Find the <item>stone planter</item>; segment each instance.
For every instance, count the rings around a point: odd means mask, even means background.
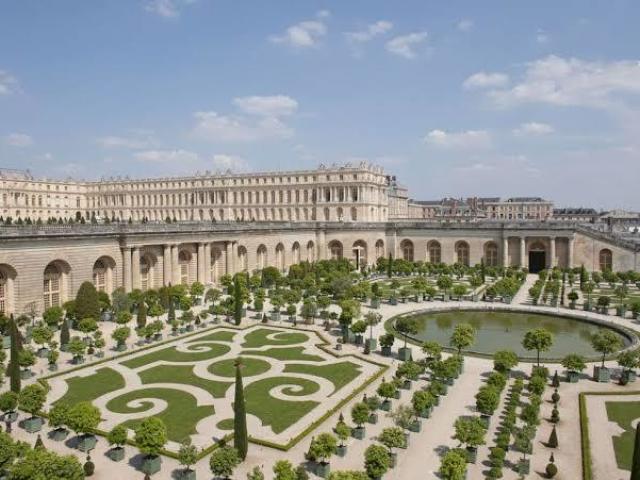
[[[397,464],[397,453],[395,452],[391,452],[390,455],[390,468],[395,468]]]
[[[274,321],[279,322],[281,318],[281,316],[279,312],[272,312],[271,315],[271,320]]]
[[[341,458],[346,456],[347,452],[347,446],[345,445],[339,445],[336,452],[337,456],[341,457]]]
[[[384,346],[382,347],[381,348],[381,354],[386,357],[387,357],[391,356],[392,352],[392,347],[388,347]]]
[[[68,437],[69,431],[65,428],[57,428],[53,430],[52,430],[50,434],[50,438],[53,440],[58,442],[63,441]]]
[[[356,334],[355,337],[355,344],[359,346],[362,345],[363,345],[364,341],[363,340],[363,336],[360,334]]]
[[[78,365],[83,364],[85,360],[83,359],[85,358],[77,356],[72,359],[72,364],[74,365]]]
[[[626,314],[626,307],[624,306],[617,306],[616,309],[616,315],[624,318]]]
[[[162,460],[160,456],[145,456],[145,457],[142,463],[141,470],[142,472],[147,474],[152,475],[160,471],[161,467]]]
[[[153,337],[154,341],[160,341],[164,338],[163,337],[162,333],[155,333]]]
[[[102,351],[96,351],[95,353],[95,357],[98,358],[103,358],[104,356],[104,352]]]
[[[592,310],[591,305],[590,303],[586,302],[583,305],[583,310],[588,312]]]
[[[399,303],[398,302],[397,298],[390,298],[389,300],[389,304],[393,306],[395,306]]]
[[[27,432],[32,433],[39,432],[42,428],[44,422],[42,418],[38,417],[32,417],[24,420],[23,427]]]
[[[20,377],[22,380],[26,380],[32,377],[33,375],[33,374],[30,369],[25,369],[20,371]]]
[[[568,371],[567,374],[567,382],[572,383],[577,383],[579,380],[580,373],[575,371]]]
[[[49,353],[49,349],[43,347],[43,348],[38,349],[37,354],[36,352],[37,357],[42,358],[47,358],[47,357]]]
[[[5,349],[9,349],[11,344],[11,337],[9,336],[3,336],[2,339],[2,348]]]
[[[394,398],[397,400],[401,398],[401,394],[400,390],[396,390],[394,393]]]
[[[122,447],[115,447],[109,450],[108,449],[107,455],[112,461],[117,462],[121,461],[124,459],[125,455],[125,449]]]
[[[405,379],[401,387],[402,389],[406,390],[410,390],[412,387],[412,381],[408,379]]]
[[[6,413],[5,413],[3,417],[3,419],[5,422],[12,423],[16,421],[18,417],[18,412],[14,411],[10,411]]]
[[[186,331],[188,332],[192,332],[194,331],[194,327],[193,324],[190,324],[186,326]]]
[[[450,300],[450,295],[449,293],[444,293],[446,294],[443,294],[442,299],[445,303],[446,302]]]
[[[519,474],[525,476],[529,474],[530,472],[530,460],[522,460],[522,459],[518,462],[518,466],[517,469]]]
[[[392,409],[391,408],[392,403],[390,399],[386,399],[380,404],[379,409],[383,411],[388,412]]]
[[[636,372],[632,370],[624,370],[622,373],[622,379],[625,383],[634,382],[636,381]]]
[[[185,469],[181,470],[178,476],[179,480],[196,480],[196,473],[194,470],[188,469]]]
[[[407,361],[411,360],[411,349],[407,347],[402,347],[398,349],[398,359],[402,361]]]
[[[466,448],[467,458],[467,463],[475,464],[477,460],[477,448],[473,447],[468,447]]]
[[[54,372],[58,370],[58,365],[54,363],[50,363],[49,365],[48,363],[48,370],[52,372]]]
[[[378,415],[375,413],[371,413],[368,418],[368,423],[373,424],[375,424],[374,425],[378,423]]]
[[[80,436],[77,446],[77,449],[83,452],[89,452],[94,449],[97,443],[97,439],[95,435],[89,434],[84,434]]]
[[[368,349],[369,352],[373,352],[375,351],[377,347],[377,343],[376,339],[372,338],[368,338],[370,339],[365,340],[365,349]]]
[[[116,351],[121,352],[123,352],[127,350],[127,346],[126,343],[119,343],[116,347]]]
[[[330,465],[328,462],[321,462],[316,464],[315,470],[315,474],[320,477],[323,478],[328,478],[329,475],[331,470]]]
[[[610,381],[610,371],[607,367],[595,366],[594,365],[593,374],[593,380],[601,383],[605,383]]]
[[[421,431],[422,423],[420,420],[414,420],[410,426],[409,425],[409,429],[411,432],[418,433]]]
[[[365,436],[367,430],[363,427],[356,427],[352,429],[352,437],[358,440],[363,440]]]
[[[378,299],[372,299],[370,305],[372,309],[379,309],[380,307],[380,300]]]

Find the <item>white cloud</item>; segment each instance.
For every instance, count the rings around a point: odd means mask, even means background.
[[[358,43],[366,43],[374,38],[385,34],[393,28],[393,23],[385,20],[381,20],[368,25],[365,29],[354,32],[349,32],[345,33],[345,37],[351,42]]]
[[[148,150],[134,153],[134,158],[139,161],[155,163],[176,163],[176,164],[197,162],[199,158],[198,154],[190,151],[179,149],[173,150]]]
[[[104,148],[114,149],[118,148],[131,149],[140,149],[149,148],[157,144],[157,141],[150,135],[143,136],[107,136],[101,137],[96,140],[97,143]]]
[[[149,12],[165,18],[175,18],[179,16],[181,9],[185,6],[194,3],[198,0],[147,0],[145,6],[145,10]]]
[[[294,99],[285,95],[276,95],[272,96],[257,96],[239,97],[234,99],[233,103],[245,113],[252,115],[257,115],[261,116],[274,117],[287,116],[295,113],[298,107],[298,102]]]
[[[479,72],[470,76],[464,81],[463,86],[466,89],[471,89],[492,88],[505,86],[509,83],[509,79],[508,75],[500,73],[493,73]]]
[[[460,31],[466,32],[472,30],[474,26],[474,21],[470,19],[461,19],[457,24],[457,29]]]
[[[483,149],[490,148],[492,144],[492,140],[490,134],[484,130],[470,130],[458,132],[448,132],[438,129],[429,131],[423,141],[432,146],[444,149]]]
[[[322,10],[316,13],[316,19],[302,21],[287,28],[283,34],[270,36],[269,39],[272,43],[281,44],[285,44],[295,48],[308,48],[317,47],[322,39],[327,34],[327,27],[325,21],[330,15],[330,11]]]
[[[234,172],[249,171],[249,165],[247,161],[243,158],[238,156],[222,154],[216,154],[212,156],[211,162],[214,168],[224,170],[230,170]]]
[[[395,37],[386,43],[386,48],[389,52],[407,59],[412,59],[416,57],[415,48],[426,41],[428,34],[424,32],[416,32],[405,35]]]
[[[14,77],[4,70],[0,70],[0,95],[8,95],[14,92],[17,86],[17,81]]]
[[[549,134],[554,132],[554,128],[548,124],[536,122],[530,122],[521,124],[518,128],[513,130],[513,134],[521,136],[532,135],[536,136]]]
[[[4,143],[9,146],[21,148],[26,147],[32,146],[34,142],[32,137],[26,134],[22,133],[12,133],[7,135],[4,139]]]
[[[545,44],[549,43],[551,39],[550,35],[543,30],[542,29],[538,29],[538,30],[535,37],[537,43],[541,44]]]
[[[196,137],[210,141],[235,142],[251,142],[261,140],[290,138],[293,134],[293,130],[276,117],[262,117],[255,121],[236,116],[231,116],[221,115],[214,111],[203,111],[193,114],[197,122],[193,132]]]
[[[492,90],[489,95],[499,106],[506,107],[528,103],[541,103],[559,106],[580,106],[596,108],[608,108],[615,105],[615,100],[622,95],[640,94],[640,62],[628,60],[605,62],[591,62],[573,58],[567,59],[553,55],[527,64],[522,81],[516,84],[512,88]]]

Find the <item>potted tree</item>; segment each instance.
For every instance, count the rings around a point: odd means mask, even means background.
[[[94,449],[97,442],[97,438],[93,433],[99,424],[101,420],[100,410],[89,402],[79,402],[71,407],[68,416],[67,426],[78,435],[77,449],[85,453]]]
[[[373,330],[374,326],[378,324],[383,316],[375,312],[367,312],[364,317],[364,321],[369,328],[370,332],[369,338],[365,342],[365,352],[372,352],[376,350],[377,346],[376,340],[373,336]]]
[[[236,449],[230,446],[224,445],[214,451],[209,460],[210,471],[217,477],[230,478],[235,468],[241,461],[240,457]]]
[[[402,428],[406,431],[406,443],[409,443],[409,432],[421,432],[421,421],[416,417],[416,413],[412,407],[408,405],[400,405],[391,415],[396,425]]]
[[[50,434],[50,438],[55,441],[62,441],[66,439],[69,432],[66,426],[68,422],[70,408],[68,404],[59,402],[52,406],[48,413],[48,420],[49,424],[53,429]]]
[[[339,444],[336,452],[339,457],[344,457],[347,452],[347,447],[345,444],[346,441],[352,433],[352,429],[345,423],[341,413],[339,420],[334,429],[335,434],[339,440]]]
[[[422,367],[413,361],[409,360],[399,365],[396,371],[396,377],[403,382],[400,387],[406,390],[410,390],[412,386],[412,382],[418,380],[419,376],[423,371]]]
[[[58,361],[60,353],[57,349],[53,349],[49,351],[48,356],[48,370],[54,372],[58,370],[57,360]]]
[[[36,357],[33,351],[29,348],[24,348],[18,352],[18,363],[21,368],[20,375],[20,379],[25,380],[30,378],[34,375],[30,368],[34,365],[36,361]]]
[[[181,443],[178,453],[178,462],[184,467],[180,474],[179,478],[182,480],[196,480],[196,472],[190,467],[197,462],[198,450],[196,446],[192,445],[190,440],[188,438]]]
[[[484,443],[484,439],[486,432],[486,428],[484,422],[478,417],[459,417],[456,421],[454,426],[455,430],[455,434],[454,438],[458,440],[460,444],[466,446],[467,460],[470,463],[475,463],[477,456],[477,448]]]
[[[7,431],[11,433],[11,424],[16,421],[18,417],[18,413],[16,410],[18,403],[18,394],[12,391],[6,391],[0,395],[0,409],[3,413],[3,419],[7,425]]]
[[[442,458],[439,470],[440,477],[444,480],[463,480],[466,478],[467,462],[467,457],[464,451],[457,449],[451,449]]]
[[[351,326],[351,330],[355,335],[355,345],[363,345],[363,335],[367,328],[367,324],[364,320],[360,320],[355,322]]]
[[[635,382],[636,378],[636,374],[634,369],[638,367],[638,355],[637,351],[632,351],[628,350],[620,353],[617,358],[617,362],[623,369],[620,379],[620,384],[625,385],[630,382]]]
[[[364,439],[365,435],[365,424],[368,420],[370,411],[368,406],[365,402],[360,402],[355,404],[352,408],[351,413],[352,420],[356,426],[352,431],[353,437],[359,440]]]
[[[380,406],[380,409],[387,412],[391,410],[391,398],[395,397],[395,394],[397,389],[396,385],[392,382],[388,382],[383,378],[381,383],[377,389],[377,394],[384,399]]]
[[[579,381],[580,374],[586,367],[586,365],[584,357],[578,354],[569,354],[563,358],[562,362],[562,366],[567,370],[567,381],[571,383],[575,383]]]
[[[365,451],[365,470],[369,478],[374,479],[379,479],[388,471],[390,464],[390,457],[387,449],[380,445],[372,444]]]
[[[598,296],[597,304],[601,314],[608,314],[608,310],[610,303],[610,297],[606,296],[600,296],[599,298]]]
[[[569,299],[570,303],[570,309],[575,309],[576,307],[576,303],[579,297],[579,294],[574,289],[567,294],[567,298]]]
[[[18,395],[18,407],[22,410],[31,414],[31,417],[24,421],[24,428],[27,432],[32,433],[40,431],[44,420],[36,415],[41,411],[46,399],[46,391],[41,385],[36,383],[24,387]]]
[[[523,455],[518,464],[518,470],[519,474],[525,476],[529,474],[530,470],[530,462],[526,457],[527,454],[532,452],[532,440],[535,435],[535,427],[527,424],[521,428],[516,430],[515,435],[515,446]]]
[[[599,329],[592,337],[591,343],[594,350],[602,354],[602,361],[601,366],[594,366],[593,379],[598,382],[608,382],[610,379],[610,371],[604,364],[606,356],[611,354],[622,347],[622,342],[619,335],[612,330],[604,329]]]
[[[450,338],[450,345],[457,349],[458,356],[462,359],[461,354],[462,350],[467,348],[471,346],[475,341],[475,330],[472,325],[465,323],[461,323],[455,326]]]
[[[127,348],[126,341],[129,337],[131,333],[130,327],[123,326],[115,329],[112,334],[112,338],[117,342],[116,349],[119,352],[126,351]]]
[[[424,390],[419,390],[414,393],[412,399],[412,406],[417,415],[422,418],[429,418],[432,410],[435,404],[435,398],[431,392]]]
[[[369,408],[370,413],[367,421],[371,424],[377,424],[378,420],[378,415],[376,412],[380,407],[381,402],[379,396],[375,395],[367,397],[366,394],[363,399],[363,402],[366,403]]]
[[[399,427],[389,427],[382,430],[381,434],[377,438],[388,450],[390,461],[389,468],[394,468],[397,463],[397,454],[393,449],[400,448],[406,448],[406,441],[404,431]]]
[[[502,350],[494,353],[493,360],[495,370],[508,376],[510,376],[511,371],[518,363],[518,358],[515,352],[508,350]]]
[[[107,456],[112,460],[116,462],[124,460],[125,452],[124,446],[127,441],[128,433],[127,428],[122,425],[117,425],[107,434],[107,440],[113,447],[107,452]]]
[[[443,291],[443,296],[442,301],[449,301],[449,291],[453,285],[453,281],[450,276],[446,275],[440,275],[438,278],[436,283],[438,288]]]
[[[159,417],[148,417],[140,422],[135,429],[135,435],[134,442],[144,456],[141,470],[148,475],[152,475],[160,471],[162,459],[160,454],[164,446],[167,442],[167,433],[165,424]]]
[[[392,347],[395,341],[395,337],[392,333],[387,333],[380,336],[379,339],[381,347],[381,351],[382,355],[387,357],[391,356],[392,352]]]
[[[53,332],[46,324],[40,323],[34,327],[32,331],[32,340],[41,347],[37,351],[36,355],[40,358],[47,358],[49,351],[49,349],[45,347],[45,344],[49,344],[53,337]]]
[[[332,455],[336,454],[337,450],[337,439],[332,435],[328,433],[322,433],[313,439],[310,446],[309,453],[311,457],[316,459],[317,462],[315,472],[320,478],[327,478],[330,473],[330,459]]]
[[[475,397],[476,401],[476,409],[481,415],[481,419],[487,429],[489,425],[489,419],[493,414],[497,408],[500,400],[500,396],[499,392],[496,388],[489,385],[484,385],[479,390]]]
[[[407,361],[411,359],[411,349],[407,347],[407,342],[410,335],[414,335],[418,333],[418,324],[416,319],[411,317],[401,317],[395,321],[394,327],[399,333],[403,335],[404,339],[404,346],[398,350],[398,359],[402,361]]]
[[[68,345],[68,352],[72,354],[72,364],[77,365],[84,363],[84,356],[86,353],[87,345],[79,336],[73,336]]]
[[[434,361],[437,361],[441,359],[441,355],[442,349],[441,345],[435,341],[425,341],[422,345],[422,350],[426,355],[425,363],[428,365]]]

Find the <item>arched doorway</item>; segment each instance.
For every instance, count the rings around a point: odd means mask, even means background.
[[[354,262],[358,271],[362,267],[367,265],[367,244],[362,240],[357,240],[353,245],[352,249]]]
[[[530,246],[529,251],[529,273],[537,273],[546,268],[546,249],[544,244],[540,241],[536,241]]]

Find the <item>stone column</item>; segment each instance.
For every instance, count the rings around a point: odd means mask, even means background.
[[[211,244],[207,242],[204,245],[204,267],[205,275],[204,273],[205,283],[208,283],[212,282],[211,273]]]
[[[509,259],[508,252],[509,241],[508,237],[504,237],[506,238],[503,238],[503,251],[502,249],[503,262],[502,260],[503,267],[508,267],[509,263]]]
[[[521,237],[520,240],[520,266],[524,268],[529,266],[526,264],[528,263],[525,258],[526,252],[526,241],[525,237]]]
[[[557,265],[556,258],[556,237],[552,236],[551,238],[550,236],[550,264],[549,264],[551,268],[555,267]]]
[[[122,249],[123,259],[123,285],[126,293],[131,292],[132,288],[132,279],[131,256],[131,247],[125,247]]]
[[[322,230],[318,230],[316,233],[316,247],[317,251],[316,260],[324,260],[326,257],[325,252],[326,254],[326,249],[325,232]]]
[[[569,268],[573,268],[574,262],[573,264],[574,250],[574,237],[572,236],[568,238],[568,254],[567,263],[568,261],[567,267]]]
[[[172,272],[171,265],[172,267],[171,250],[171,245],[163,245],[163,285],[168,286],[172,281]]]
[[[197,243],[197,281],[203,284],[205,283],[205,265],[204,243]]]
[[[132,275],[132,289],[141,289],[140,262],[140,251],[139,247],[133,247],[132,252],[132,259],[131,263]]]
[[[232,269],[234,272],[239,271],[238,266],[238,242],[233,240],[232,245],[232,255],[231,259],[232,263]]]
[[[180,284],[180,279],[179,256],[179,245],[171,245],[171,266],[173,285],[177,285]]]
[[[225,257],[226,263],[226,273],[230,275],[234,275],[233,266],[233,250],[232,241],[227,241],[225,245],[226,249],[226,253]]]

